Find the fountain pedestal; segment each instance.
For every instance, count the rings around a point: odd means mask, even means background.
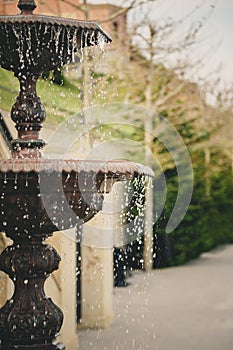
[[[6,248],[0,256],[0,269],[9,275],[15,286],[14,294],[1,310],[0,315],[0,337],[2,341],[2,349],[6,350],[21,349],[34,349],[38,350],[43,349],[64,349],[63,345],[54,345],[53,342],[61,327],[63,319],[62,311],[49,298],[45,297],[44,286],[45,280],[54,270],[58,269],[60,258],[56,251],[50,246],[43,243],[43,238],[39,237],[22,241],[22,239],[16,239],[13,245]]]

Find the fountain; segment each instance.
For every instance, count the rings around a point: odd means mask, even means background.
[[[147,176],[153,176],[151,170],[143,166],[126,161],[88,161],[45,159],[41,151],[45,143],[39,136],[46,113],[36,92],[36,83],[39,76],[45,71],[52,70],[73,61],[75,53],[87,46],[96,45],[100,41],[111,42],[108,36],[96,23],[32,14],[36,6],[34,0],[21,0],[17,3],[21,13],[15,16],[0,16],[0,66],[14,72],[20,83],[20,92],[16,102],[12,108],[11,115],[18,132],[18,138],[12,141],[13,152],[10,159],[0,161],[0,214],[0,230],[13,240],[13,244],[5,249],[0,257],[0,268],[9,275],[15,286],[14,294],[0,310],[0,329],[1,349],[37,349],[64,349],[64,345],[55,341],[62,325],[63,317],[62,311],[44,293],[44,282],[54,270],[58,269],[60,258],[56,250],[43,242],[60,228],[65,229],[77,226],[77,222],[90,220],[102,207],[104,193],[109,192],[116,181],[124,181],[136,178],[140,181]],[[74,215],[64,215],[63,202],[68,204]],[[42,180],[47,187],[42,199],[40,184]],[[56,183],[62,186],[62,193],[54,187]],[[45,201],[51,209],[51,213],[46,212]],[[85,191],[85,200],[82,195],[82,185]]]

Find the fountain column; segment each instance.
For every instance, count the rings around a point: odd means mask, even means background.
[[[42,156],[41,150],[45,144],[44,140],[40,139],[39,135],[42,125],[46,118],[46,113],[40,99],[37,95],[36,89],[36,85],[38,77],[37,75],[17,75],[20,83],[20,92],[15,104],[13,106],[11,112],[11,117],[13,121],[18,132],[18,138],[12,142],[13,150],[13,158],[41,158]]]

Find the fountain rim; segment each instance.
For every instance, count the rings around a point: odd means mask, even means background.
[[[71,18],[63,18],[61,17],[32,14],[16,14],[18,15],[14,15],[0,16],[0,24],[4,23],[7,24],[40,24],[55,25],[73,28],[80,28],[84,30],[88,30],[90,29],[95,30],[101,33],[104,38],[106,43],[110,43],[112,40],[110,36],[106,33],[98,23],[91,21],[80,20]]]
[[[45,172],[51,172],[79,173],[83,172],[90,173],[95,173],[114,176],[119,177],[124,177],[132,179],[136,176],[141,176],[154,177],[154,173],[151,168],[148,167],[141,164],[126,160],[64,160],[60,159],[38,158],[39,159],[31,158],[27,158],[23,159],[17,158],[13,158],[7,159],[0,160],[0,172],[5,174],[10,172],[19,173],[28,173],[32,172],[36,173]]]

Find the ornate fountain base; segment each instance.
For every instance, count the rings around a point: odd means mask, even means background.
[[[44,244],[41,237],[34,237],[27,240],[17,239],[13,245],[6,248],[0,256],[0,269],[7,273],[14,283],[15,287],[14,295],[0,310],[0,338],[2,341],[2,350],[11,350],[15,349],[22,350],[30,349],[41,350],[60,350],[65,349],[63,344],[55,344],[53,343],[61,327],[63,320],[63,315],[61,310],[53,303],[51,299],[46,297],[44,290],[44,284],[46,279],[54,270],[58,269],[60,258],[55,249],[48,245]]]

